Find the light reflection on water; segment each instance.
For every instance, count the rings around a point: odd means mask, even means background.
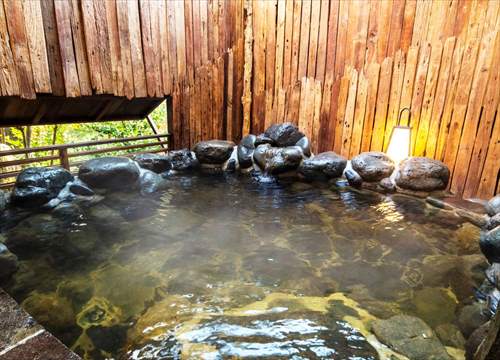
[[[429,207],[422,201],[399,195],[390,197],[361,193],[332,185],[282,181],[260,176],[179,176],[171,178],[169,190],[155,197],[145,198],[130,194],[111,194],[103,204],[83,211],[78,220],[68,224],[47,214],[35,215],[3,234],[16,243],[21,266],[13,281],[1,285],[28,309],[45,326],[87,359],[150,359],[255,357],[305,359],[374,359],[385,356],[369,331],[368,321],[374,317],[385,318],[402,313],[418,316],[435,326],[434,319],[454,324],[460,308],[469,302],[484,262],[477,247],[477,230],[445,212]],[[436,301],[453,309],[449,314],[435,314],[418,302],[418,293],[424,292],[437,297],[428,299],[430,306]],[[251,305],[277,294],[289,294],[259,308]],[[340,301],[332,301],[331,294],[343,295]]]

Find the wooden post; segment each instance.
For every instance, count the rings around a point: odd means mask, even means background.
[[[59,149],[59,155],[60,163],[62,167],[68,170],[70,170],[70,166],[67,148],[65,147]]]
[[[244,77],[242,102],[243,108],[243,115],[242,136],[247,136],[250,132],[251,106],[252,100],[251,85],[253,61],[253,31],[252,8],[252,1],[248,0],[245,0],[246,21],[244,33]]]
[[[152,130],[155,135],[159,134],[159,131],[155,124],[149,115],[148,116],[147,114],[146,119]],[[162,142],[161,137],[157,137],[157,138],[160,143]],[[164,144],[160,144],[162,148],[166,149],[165,145]]]
[[[173,148],[176,140],[172,141],[173,137],[173,99],[171,95],[166,97],[166,115],[167,127],[167,131],[170,135],[169,139],[168,148],[169,150],[171,147],[171,142]]]

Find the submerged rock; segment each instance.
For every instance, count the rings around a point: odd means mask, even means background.
[[[140,174],[139,166],[135,162],[128,158],[124,157],[103,157],[101,158],[93,159],[86,162],[80,167],[78,175],[81,180],[93,187],[98,188],[117,190],[122,189],[130,189],[131,187],[135,187]]]
[[[38,291],[34,291],[22,302],[22,307],[42,324],[47,324],[48,327],[57,331],[65,331],[63,330],[75,326],[75,315],[72,309],[72,307],[68,300],[64,298],[58,297],[56,293],[39,293]]]
[[[232,141],[214,140],[204,141],[197,143],[194,147],[194,151],[198,160],[201,164],[206,164],[221,165],[230,158],[233,151],[235,145]]]
[[[448,183],[450,173],[448,167],[443,163],[439,161],[424,157],[412,157],[401,162],[397,171],[395,179],[396,184],[401,188],[417,191],[432,191],[445,189]]]
[[[397,315],[385,320],[377,320],[373,322],[372,329],[378,339],[389,347],[413,360],[421,360],[438,359],[440,360],[451,359],[445,348],[440,342],[430,327],[420,319],[415,317],[404,315]]]
[[[12,254],[4,244],[0,243],[0,280],[6,279],[16,272],[18,268],[18,260],[16,255]]]
[[[350,186],[357,188],[361,187],[363,180],[359,174],[353,170],[351,169],[347,169],[344,174]]]
[[[445,323],[449,323],[453,321],[455,317],[455,312],[457,305],[457,300],[448,289],[438,288],[424,287],[423,289],[416,291],[413,300],[416,310],[416,314],[428,324],[433,327]]]
[[[310,157],[311,156],[310,143],[309,139],[305,136],[298,140],[297,143],[294,145],[300,147],[303,153],[306,157]]]
[[[170,170],[171,166],[170,160],[168,156],[158,154],[150,153],[146,153],[144,154],[139,154],[133,157],[133,160],[136,161],[141,168],[152,171],[156,173],[162,173]]]
[[[258,146],[254,153],[254,159],[261,169],[267,173],[275,175],[296,169],[300,164],[303,158],[303,154],[300,148],[295,146],[280,148],[272,147],[268,144]]]
[[[73,177],[69,171],[60,167],[34,167],[23,170],[16,179],[16,183],[11,198],[13,204],[22,207],[29,208],[41,206],[57,196],[67,183],[73,180]]]
[[[54,208],[52,212],[53,216],[62,220],[69,223],[83,218],[84,214],[82,210],[78,204],[71,202],[62,202]]]
[[[487,312],[488,310],[486,304],[478,302],[474,302],[473,304],[467,305],[460,309],[458,315],[458,319],[457,323],[461,331],[465,337],[469,337],[472,333],[472,332],[478,328],[488,320]]]
[[[454,347],[460,349],[464,349],[465,345],[465,339],[459,329],[455,325],[448,323],[442,324],[436,327],[435,331],[438,337],[445,346],[449,346]]]
[[[182,150],[169,151],[168,157],[170,160],[172,170],[179,171],[188,171],[193,170],[199,166],[199,163],[193,155],[189,149],[180,149]]]
[[[482,252],[490,263],[496,262],[500,262],[500,226],[481,234],[480,241],[480,247]]]
[[[255,148],[255,144],[256,136],[251,134],[244,137],[239,144],[237,148],[237,156],[239,164],[241,168],[247,168],[252,167],[253,163],[252,159]]]
[[[298,170],[306,179],[328,178],[333,178],[341,176],[347,164],[347,160],[334,152],[325,152],[316,155],[312,158],[306,159],[302,162]]]
[[[139,180],[139,184],[140,190],[142,194],[151,194],[156,192],[166,187],[167,182],[164,178],[155,172],[141,168],[141,172]]]
[[[488,214],[488,215],[493,216],[500,213],[500,194],[499,194],[489,200],[485,207]]]
[[[361,176],[363,180],[372,182],[379,181],[391,175],[395,168],[394,163],[387,155],[381,152],[365,152],[356,156],[351,160],[352,168]]]
[[[296,126],[291,123],[287,122],[288,123],[276,124],[269,127],[265,132],[265,136],[269,138],[274,142],[276,146],[281,147],[294,146],[302,137],[303,139],[304,135]]]
[[[469,360],[474,359],[474,355],[477,349],[483,340],[487,338],[488,333],[489,329],[489,321],[473,331],[473,332],[468,338],[465,345],[465,358]]]

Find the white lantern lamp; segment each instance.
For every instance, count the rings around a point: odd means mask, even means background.
[[[397,164],[411,155],[411,127],[405,126],[400,125],[402,113],[406,110],[408,110],[410,116],[411,113],[409,108],[403,108],[399,115],[398,121],[398,125],[393,127],[390,137],[389,144],[387,150],[387,155]]]

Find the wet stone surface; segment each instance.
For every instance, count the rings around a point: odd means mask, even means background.
[[[458,358],[463,358],[464,339],[486,320],[477,321],[472,289],[482,283],[487,265],[478,247],[479,230],[447,212],[428,205],[423,201],[400,195],[380,196],[329,185],[324,182],[291,182],[261,175],[187,175],[179,173],[164,177],[166,190],[145,198],[133,192],[113,192],[93,207],[63,208],[51,213],[39,213],[13,221],[1,236],[6,245],[18,258],[19,270],[1,285],[48,330],[86,359],[215,358],[238,357],[332,359],[397,359],[400,353],[416,350],[411,346],[392,351],[380,343],[395,344],[395,335],[376,337],[370,329],[373,322],[403,315],[416,318],[435,333],[432,349],[443,358],[448,358],[444,345]],[[394,334],[399,328],[397,322],[387,333]]]

